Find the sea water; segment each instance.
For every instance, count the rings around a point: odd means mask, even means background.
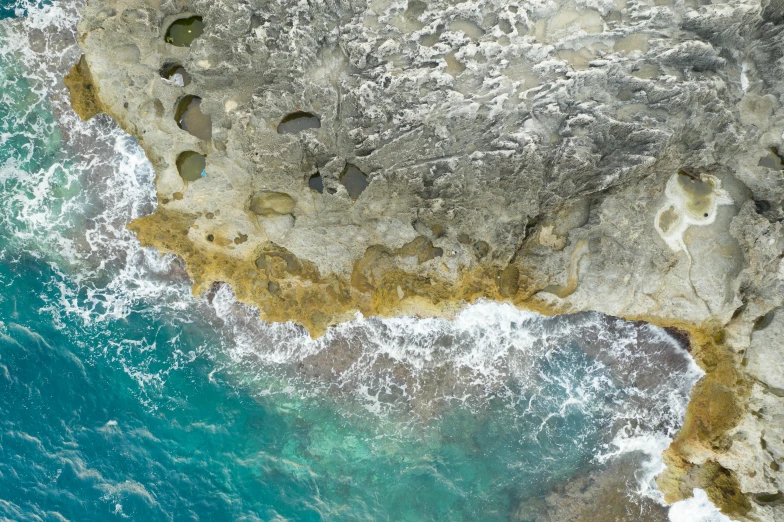
[[[626,520],[667,520],[667,512],[652,480],[662,467],[660,454],[681,424],[691,388],[701,374],[685,350],[662,329],[593,314],[546,318],[501,304],[477,303],[460,313],[454,321],[358,318],[315,341],[293,324],[265,325],[224,286],[204,297],[193,298],[181,260],[141,248],[125,223],[155,210],[154,173],[137,143],[103,115],[83,124],[70,109],[61,78],[79,56],[74,35],[78,6],[62,0],[45,6],[2,2],[0,29],[0,487],[0,520],[228,520],[585,520],[608,504],[624,506]],[[707,501],[699,498],[678,508],[693,520]],[[620,477],[621,492],[604,486]]]

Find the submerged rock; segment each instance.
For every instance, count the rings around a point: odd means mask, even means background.
[[[570,2],[529,3],[449,0],[340,4],[253,1],[242,5],[192,0],[176,3],[147,0],[88,0],[78,32],[85,55],[67,81],[75,108],[84,119],[104,110],[137,137],[157,170],[158,211],[130,224],[142,243],[184,257],[197,294],[221,280],[230,284],[241,301],[257,306],[266,321],[298,321],[316,336],[359,311],[366,315],[449,315],[476,298],[498,299],[548,313],[588,310],[680,328],[690,335],[694,357],[706,371],[687,413],[686,423],[667,454],[668,469],[658,482],[670,502],[687,496],[698,486],[726,513],[739,518],[775,521],[784,484],[780,428],[784,405],[777,372],[767,372],[764,362],[776,355],[758,348],[765,338],[754,322],[784,304],[782,134],[784,130],[784,31],[778,1],[750,0],[704,5],[700,2]],[[209,159],[209,175],[194,182],[180,175],[177,159],[186,151]],[[167,63],[183,67],[191,80],[176,88],[160,80]]]

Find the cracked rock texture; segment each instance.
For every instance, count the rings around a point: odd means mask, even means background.
[[[231,285],[240,300],[256,306],[267,321],[298,321],[315,335],[355,314],[448,315],[476,298],[505,300],[549,314],[589,310],[681,329],[706,375],[695,388],[683,429],[664,456],[668,467],[657,480],[668,502],[690,496],[694,487],[704,488],[713,502],[735,519],[784,521],[784,261],[784,173],[784,2],[777,0],[531,0],[348,0],[339,2],[279,0],[89,0],[78,29],[85,56],[69,77],[75,107],[84,118],[105,111],[138,138],[157,171],[158,210],[130,224],[143,244],[184,257],[198,295],[220,280]],[[202,16],[205,31],[187,48],[164,40],[172,22]],[[188,150],[206,157],[204,173],[182,177],[176,159]],[[182,88],[161,78],[181,65],[190,79]]]

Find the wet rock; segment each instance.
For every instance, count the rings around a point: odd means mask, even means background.
[[[784,47],[779,0],[723,2],[554,3],[410,1],[392,10],[373,2],[344,7],[287,0],[252,12],[221,2],[148,3],[144,0],[87,0],[78,31],[85,55],[67,80],[75,110],[85,119],[104,111],[138,138],[156,167],[157,211],[130,224],[142,243],[184,257],[197,294],[224,280],[243,302],[257,306],[266,320],[301,322],[315,335],[355,314],[451,315],[464,303],[481,298],[509,300],[519,306],[550,313],[589,310],[680,328],[691,336],[692,353],[707,374],[690,407],[687,426],[673,447],[662,487],[672,501],[687,494],[686,486],[702,487],[728,512],[762,521],[773,520],[775,491],[783,491],[775,443],[760,449],[760,433],[775,431],[782,400],[770,336],[778,323],[754,330],[755,320],[784,305],[782,137],[784,117]],[[210,174],[196,182],[184,181],[176,159],[185,149],[210,158]],[[180,64],[191,78],[189,84],[176,88],[160,80],[163,64]],[[705,482],[720,475],[731,494],[723,495]],[[720,464],[721,474],[692,471],[708,462]]]
[[[95,88],[92,81],[92,76],[86,60],[83,55],[76,64],[71,69],[69,73],[64,79],[65,86],[69,89],[71,104],[75,112],[79,115],[82,120],[86,121],[98,114],[104,112],[102,105],[96,95]]]

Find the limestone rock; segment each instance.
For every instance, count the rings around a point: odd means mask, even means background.
[[[355,314],[448,315],[476,298],[500,299],[547,313],[589,310],[676,327],[688,333],[694,357],[707,373],[696,389],[684,427],[667,454],[668,469],[658,481],[670,501],[700,487],[727,513],[751,520],[781,520],[781,373],[780,312],[767,329],[753,328],[760,318],[784,305],[784,173],[784,28],[780,0],[739,0],[731,2],[662,1],[368,0],[336,3],[256,0],[240,3],[221,0],[88,0],[78,29],[85,56],[69,79],[73,104],[84,118],[102,109],[138,138],[157,171],[158,210],[130,224],[143,243],[184,257],[197,294],[221,280],[230,284],[241,301],[257,306],[266,321],[296,320],[315,335]],[[204,172],[182,177],[176,160],[189,151],[205,160]],[[189,78],[181,87],[167,79],[175,69]]]

